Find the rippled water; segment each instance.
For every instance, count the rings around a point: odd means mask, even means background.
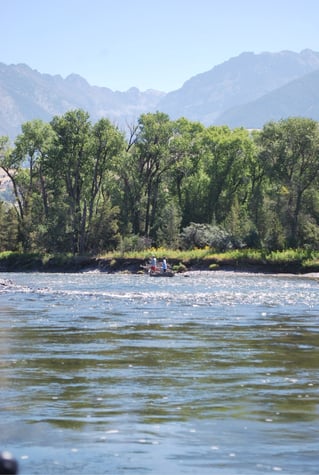
[[[10,279],[6,286],[0,284],[0,367],[1,449],[9,450],[18,458],[21,475],[42,474],[152,474],[245,475],[278,472],[290,474],[319,474],[319,282],[306,277],[278,276],[216,272],[197,272],[178,275],[171,279],[152,279],[145,275],[111,275],[100,273],[68,274],[0,274],[0,279]]]

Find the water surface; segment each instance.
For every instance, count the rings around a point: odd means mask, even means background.
[[[0,318],[1,448],[9,450],[19,459],[20,474],[152,474],[245,475],[278,472],[290,474],[318,474],[319,420],[318,400],[319,352],[319,286],[317,280],[304,277],[278,276],[224,272],[199,272],[177,275],[171,279],[151,279],[146,275],[103,274],[94,272],[79,274],[52,274],[32,273],[0,274],[1,279],[11,279],[0,289]]]

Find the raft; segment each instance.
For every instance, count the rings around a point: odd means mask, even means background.
[[[176,274],[172,271],[169,271],[169,270],[165,272],[159,271],[149,271],[149,276],[152,277],[172,277]]]

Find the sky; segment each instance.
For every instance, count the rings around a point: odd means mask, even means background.
[[[0,0],[0,62],[8,65],[23,63],[40,72],[65,77],[72,73],[79,74],[92,85],[108,87],[113,90],[124,91],[135,86],[142,91],[153,89],[168,92],[178,89],[190,78],[245,52],[278,52],[284,50],[298,52],[308,48],[319,52],[319,36],[318,32],[319,0],[72,0]]]

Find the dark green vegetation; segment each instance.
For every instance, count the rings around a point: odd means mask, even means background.
[[[0,205],[0,251],[79,256],[94,256],[116,251],[124,255],[128,252],[161,247],[168,249],[207,249],[218,252],[234,249],[258,249],[265,253],[293,248],[310,252],[319,250],[319,125],[314,119],[294,118],[266,124],[261,131],[250,132],[242,128],[232,129],[225,126],[206,126],[182,118],[174,121],[161,112],[141,115],[136,125],[131,126],[127,137],[107,119],[101,119],[93,125],[85,111],[75,110],[54,118],[50,123],[36,120],[22,124],[22,132],[11,147],[8,137],[0,137],[0,165],[10,179],[13,198],[8,202],[8,190]]]
[[[121,272],[128,273],[145,273],[145,265],[149,263],[151,254],[155,253],[160,261],[165,254],[171,268],[179,273],[191,270],[232,270],[271,273],[292,273],[296,274],[319,273],[319,251],[301,250],[271,251],[247,249],[229,251],[217,253],[207,249],[198,249],[190,251],[179,251],[160,248],[136,252],[116,252],[97,257],[91,256],[78,256],[63,254],[53,255],[34,253],[22,253],[9,251],[0,253],[0,272],[22,271],[27,272],[31,271],[44,272],[82,272],[95,270],[111,273]]]

